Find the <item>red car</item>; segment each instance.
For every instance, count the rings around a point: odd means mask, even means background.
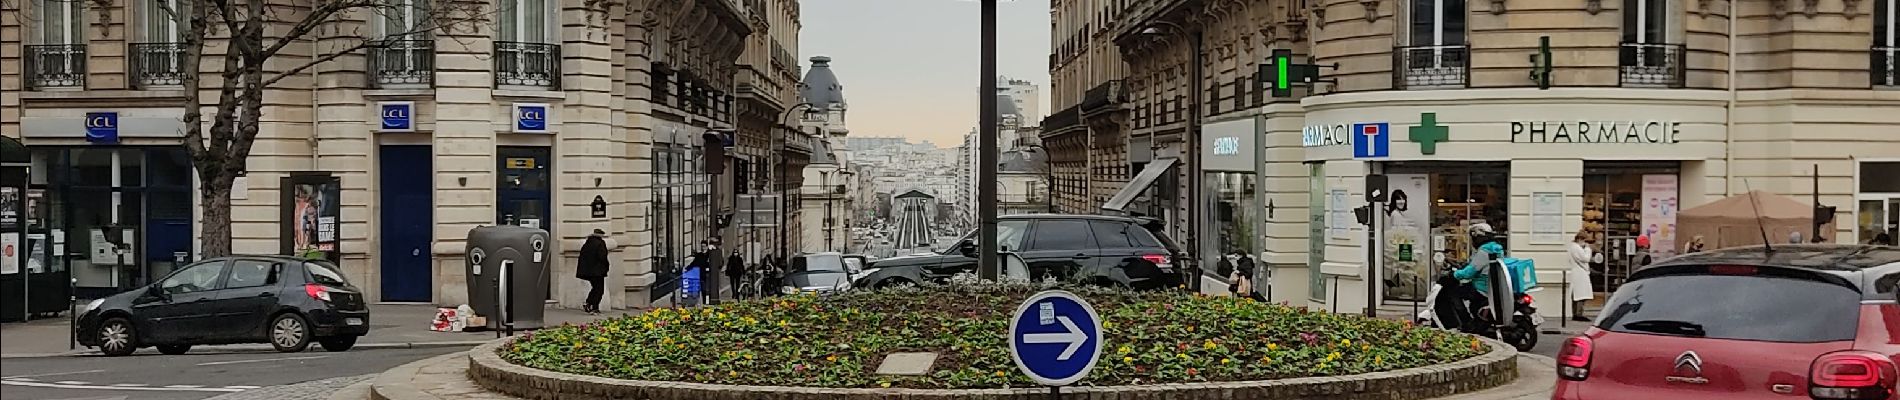
[[[1900,247],[1851,245],[1790,245],[1722,249],[1668,259],[1636,271],[1611,297],[1592,328],[1565,343],[1557,358],[1558,376],[1552,400],[1609,399],[1896,399],[1897,362],[1900,358],[1900,292]]]

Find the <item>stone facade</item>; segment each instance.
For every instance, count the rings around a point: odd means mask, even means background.
[[[278,253],[283,246],[282,179],[308,173],[327,173],[341,182],[338,250],[345,273],[375,301],[411,301],[453,305],[466,301],[463,237],[472,227],[502,223],[538,223],[559,238],[551,268],[554,301],[577,307],[586,292],[586,283],[571,278],[580,243],[595,229],[603,230],[615,245],[607,307],[641,307],[666,298],[654,288],[671,290],[669,265],[683,264],[683,244],[712,236],[706,198],[713,180],[699,172],[700,134],[713,128],[739,131],[735,158],[749,161],[778,156],[761,138],[792,130],[777,111],[796,101],[798,2],[794,0],[627,0],[614,2],[548,0],[545,23],[505,24],[493,20],[426,36],[383,37],[383,15],[360,11],[343,17],[308,41],[293,43],[267,67],[278,71],[373,40],[387,40],[322,63],[267,90],[260,136],[249,160],[245,183],[234,196],[234,250],[239,253]],[[106,8],[82,12],[84,39],[72,41],[87,59],[75,72],[84,83],[50,87],[39,67],[51,62],[41,31],[49,28],[31,18],[33,1],[4,3],[26,8],[0,12],[0,132],[40,149],[104,148],[86,143],[78,118],[90,112],[115,112],[122,117],[177,121],[183,90],[154,83],[153,53],[143,44],[141,21],[124,0],[114,0]],[[381,130],[383,105],[412,104],[413,133]],[[515,127],[522,105],[547,105],[546,133],[524,133]],[[180,147],[178,135],[125,136],[117,146]],[[400,230],[383,222],[393,214],[428,214],[420,229]],[[486,15],[513,16],[515,1],[469,3]],[[384,184],[402,170],[422,172],[418,183]],[[391,237],[429,236],[412,247],[394,248]],[[427,197],[428,202],[401,201],[388,195],[397,191]],[[391,148],[415,148],[428,157],[396,157]],[[605,202],[605,217],[593,213],[596,197]],[[84,244],[83,231],[69,234],[74,247]],[[776,192],[798,186],[773,181]],[[128,51],[145,58],[128,63]],[[215,40],[207,52],[223,51]]]
[[[1891,224],[1889,214],[1859,209],[1889,201],[1890,191],[1865,192],[1873,170],[1900,158],[1900,138],[1882,132],[1899,121],[1887,111],[1900,107],[1891,52],[1892,38],[1875,38],[1874,32],[1894,32],[1892,19],[1878,18],[1893,2],[1739,2],[1684,0],[1612,0],[1569,2],[1468,1],[1465,9],[1432,13],[1433,0],[1141,0],[1122,2],[1076,0],[1053,2],[1052,109],[1042,133],[1054,160],[1057,202],[1063,211],[1092,213],[1135,174],[1143,160],[1182,154],[1196,97],[1204,124],[1254,119],[1259,150],[1255,198],[1246,207],[1265,210],[1250,241],[1274,274],[1271,298],[1322,306],[1337,295],[1341,312],[1361,312],[1369,303],[1365,283],[1369,273],[1364,225],[1331,223],[1336,216],[1313,193],[1345,190],[1351,208],[1362,204],[1365,174],[1418,173],[1420,166],[1497,163],[1509,187],[1494,223],[1508,223],[1512,256],[1536,259],[1542,286],[1557,287],[1568,264],[1561,246],[1583,226],[1587,176],[1600,176],[1605,165],[1660,163],[1680,180],[1675,192],[1682,209],[1753,189],[1808,199],[1839,207],[1834,230],[1822,234],[1831,242],[1866,242],[1866,224]],[[1512,122],[1653,120],[1679,124],[1682,133],[1663,143],[1551,143],[1510,135]],[[1171,234],[1192,252],[1207,253],[1186,235],[1212,236],[1210,217],[1194,218],[1190,168],[1179,168],[1146,192],[1151,204],[1131,210],[1168,218]],[[1306,128],[1389,122],[1390,156],[1355,157],[1347,141],[1312,144]],[[1293,63],[1318,65],[1319,82],[1294,85],[1286,98],[1266,91],[1271,50],[1291,50]],[[1531,199],[1540,193],[1561,195],[1561,239],[1533,238]],[[1453,134],[1432,153],[1407,137],[1429,112]],[[1539,90],[1530,59],[1548,36],[1551,89]],[[1201,70],[1203,92],[1189,93],[1190,67]],[[1562,290],[1544,290],[1538,304],[1554,304]],[[1311,234],[1320,225],[1341,227],[1324,238]],[[1131,111],[1090,113],[1091,101],[1110,103],[1095,108]],[[1108,83],[1119,84],[1126,97],[1109,96]],[[1190,64],[1198,41],[1201,65]],[[1539,307],[1554,316],[1563,307]]]

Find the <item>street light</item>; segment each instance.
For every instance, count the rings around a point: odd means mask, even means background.
[[[1202,163],[1199,156],[1203,95],[1203,43],[1200,32],[1188,30],[1178,24],[1167,21],[1154,21],[1140,31],[1143,35],[1160,35],[1165,27],[1169,33],[1187,35],[1190,45],[1190,60],[1189,64],[1190,80],[1190,95],[1189,116],[1183,145],[1187,160],[1186,171],[1190,203],[1187,208],[1189,217],[1188,242],[1189,252],[1195,255],[1188,258],[1193,274],[1186,283],[1194,291],[1200,291],[1200,268],[1202,225],[1202,210],[1198,203],[1201,198]]]
[[[779,192],[777,257],[789,257],[787,236],[789,227],[789,196],[784,192]],[[789,165],[789,160],[784,154],[787,144],[788,138],[783,135],[774,134],[772,137],[776,160],[775,166],[777,178],[774,182],[774,186],[781,185],[788,181],[787,172]],[[817,112],[815,104],[803,102],[788,107],[781,116],[779,120],[782,125],[791,126],[789,120],[794,112],[802,108],[807,116]],[[802,133],[802,125],[793,128]]]

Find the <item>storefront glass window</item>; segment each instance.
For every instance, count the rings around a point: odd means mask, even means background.
[[[1653,163],[1641,162],[1587,162],[1584,169],[1583,230],[1597,242],[1595,250],[1605,254],[1604,263],[1592,267],[1592,279],[1597,290],[1613,292],[1631,272],[1640,267],[1645,254],[1653,261],[1678,253],[1689,238],[1677,238],[1675,234],[1677,203],[1679,164],[1672,162]],[[1645,252],[1635,248],[1636,238],[1648,235],[1652,247]]]
[[[1864,199],[1858,202],[1857,236],[1861,243],[1893,245],[1900,244],[1900,194],[1894,197],[1885,199]]]
[[[1469,227],[1479,223],[1486,223],[1499,233],[1509,233],[1509,165],[1504,163],[1392,163],[1386,168],[1390,190],[1387,203],[1383,205],[1384,247],[1381,259],[1385,298],[1397,300],[1422,300],[1437,271],[1447,266],[1462,266],[1473,250],[1469,238]]]
[[[80,298],[94,298],[143,284],[172,271],[180,252],[189,259],[191,231],[191,173],[182,147],[43,147],[34,149],[36,177],[28,193],[30,226],[46,234],[40,239],[29,237],[29,250],[45,269],[72,271]],[[121,242],[126,250],[122,255],[115,251],[114,241]],[[108,240],[115,229],[120,237]]]
[[[1326,290],[1322,267],[1325,257],[1327,227],[1326,222],[1327,211],[1325,207],[1327,189],[1325,183],[1325,170],[1323,162],[1307,163],[1309,170],[1309,227],[1307,236],[1309,245],[1308,256],[1309,298],[1315,300],[1326,299]]]
[[[1254,238],[1254,221],[1262,217],[1254,208],[1256,195],[1254,174],[1233,172],[1210,173],[1211,188],[1215,194],[1213,215],[1215,223],[1214,241],[1216,251],[1202,259],[1209,260],[1218,260],[1222,255],[1238,251],[1249,255],[1258,256]],[[1226,271],[1217,271],[1218,278],[1226,279]]]

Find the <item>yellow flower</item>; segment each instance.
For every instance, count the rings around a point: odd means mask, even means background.
[[[1376,355],[1375,356],[1375,365],[1382,365],[1382,356]]]
[[[754,359],[754,355],[752,354],[747,354],[743,356],[748,360],[750,360]]]
[[[1123,345],[1118,348],[1117,352],[1120,354],[1126,354],[1131,352],[1131,348],[1127,345]]]
[[[1000,378],[1005,376],[1004,372],[999,370],[994,373],[996,377]]]
[[[834,362],[839,358],[835,355],[831,355],[825,359],[829,362]]]
[[[782,319],[778,324],[781,328],[789,326],[788,325],[788,321]]]
[[[1263,356],[1260,361],[1264,364],[1270,364],[1273,360],[1269,357]]]
[[[1368,344],[1362,344],[1362,351],[1369,351],[1370,347],[1370,345]]]
[[[1187,359],[1188,357],[1189,356],[1183,353],[1179,353],[1177,354],[1178,358]]]
[[[1267,343],[1267,349],[1270,351],[1277,351],[1278,347],[1277,344],[1273,343],[1269,343],[1268,345]]]
[[[1341,345],[1344,346],[1350,346],[1351,344],[1350,340],[1348,339],[1342,339],[1341,341]]]
[[[1231,360],[1227,358],[1223,358],[1221,361],[1222,364],[1227,364],[1231,363]]]
[[[737,372],[735,371],[731,371],[733,372],[729,372],[729,377],[737,377]]]
[[[881,381],[880,386],[884,388],[888,388],[892,385],[891,384],[890,382],[882,382]]]
[[[1213,341],[1209,340],[1205,341],[1204,342],[1203,348],[1211,350],[1216,348],[1217,346]]]
[[[1133,360],[1132,357],[1125,357],[1122,359],[1124,362],[1125,363],[1132,363]]]
[[[1114,323],[1112,322],[1105,322],[1104,324],[1104,328],[1107,329],[1113,329],[1114,327]]]

